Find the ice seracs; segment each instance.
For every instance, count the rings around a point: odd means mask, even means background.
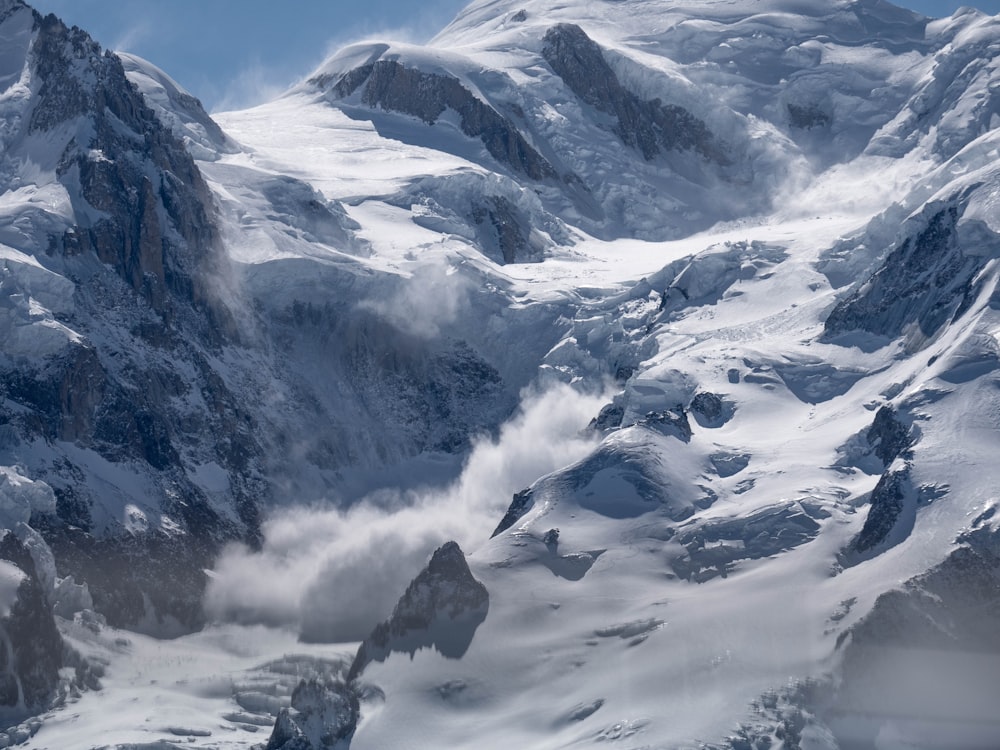
[[[995,457],[998,445],[998,261],[994,19],[969,11],[933,21],[878,0],[476,2],[426,46],[374,40],[345,48],[278,100],[212,118],[165,73],[134,57],[107,57],[84,35],[8,2],[0,15],[10,51],[0,55],[2,291],[1,509],[30,555],[67,640],[109,668],[104,690],[46,718],[31,746],[92,747],[84,725],[121,746],[180,741],[195,747],[246,747],[266,738],[276,747],[527,747],[622,742],[661,747],[991,746],[993,679],[962,653],[997,654],[988,602],[996,597]],[[504,421],[543,389],[591,395],[572,453],[508,487],[470,459],[469,448],[548,439],[548,429],[504,430]],[[333,637],[355,590],[391,577],[403,598],[347,662],[357,646],[298,645],[326,661],[290,656],[286,626],[310,641]],[[373,510],[321,518],[350,527],[331,535],[287,533],[314,513],[269,514],[297,505]],[[28,571],[15,560],[0,569],[0,602],[13,610]],[[413,521],[415,538],[362,533],[394,511]],[[203,626],[206,611],[223,622],[169,644],[113,630],[116,625],[175,635]],[[936,673],[969,677],[969,700],[945,700],[932,684]],[[100,708],[158,692],[164,703],[106,717]],[[350,546],[351,566],[333,565],[351,532],[380,543]],[[425,570],[393,571],[395,555],[421,561],[438,546]],[[495,505],[470,512],[461,503],[494,492]],[[207,611],[199,598],[210,575],[215,599]]]

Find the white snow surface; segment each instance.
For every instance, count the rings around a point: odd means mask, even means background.
[[[324,657],[353,653],[355,645],[306,646],[288,631],[323,616],[361,628],[337,609],[368,611],[366,584],[398,585],[381,617],[434,545],[456,536],[490,595],[489,613],[460,660],[426,649],[369,665],[362,678],[385,694],[365,702],[351,748],[546,748],[574,746],[689,748],[725,739],[762,695],[836,669],[838,637],[870,611],[878,595],[943,561],[975,518],[995,504],[1000,438],[1000,315],[994,298],[1000,254],[996,47],[1000,42],[996,19],[968,12],[933,23],[879,0],[788,0],[564,2],[476,0],[426,47],[379,42],[349,47],[317,71],[334,77],[377,57],[456,77],[484,102],[518,104],[531,141],[594,187],[604,218],[588,217],[553,184],[524,184],[444,116],[432,126],[398,113],[369,111],[306,82],[270,104],[216,117],[234,146],[217,144],[178,118],[219,203],[226,244],[250,298],[275,307],[364,290],[366,303],[416,336],[486,338],[537,385],[525,401],[569,387],[615,399],[628,426],[582,444],[575,430],[523,429],[523,411],[494,444],[484,437],[446,489],[400,470],[353,511],[301,508],[273,516],[262,554],[232,549],[212,574],[208,609],[223,622],[175,641],[158,641],[66,620],[60,626],[80,651],[108,664],[104,688],[47,717],[27,748],[156,747],[157,740],[198,748],[249,748],[265,740],[271,726],[250,721],[236,700],[272,707],[286,701],[288,686],[261,675],[260,664],[292,652]],[[938,337],[825,342],[822,325],[832,307],[904,240],[927,205],[962,205],[957,230],[965,254],[983,259],[978,296]],[[681,205],[691,181],[629,152],[569,94],[540,57],[541,38],[557,22],[579,23],[602,47],[619,78],[639,94],[687,104],[736,149],[733,167],[706,173],[692,205]],[[840,554],[861,530],[879,473],[851,453],[883,404],[909,408],[919,426],[910,481],[923,491],[908,538],[845,569]],[[0,321],[5,356],[25,355],[28,339],[52,353],[73,335],[55,320],[66,279],[53,277],[13,241],[0,247],[6,291]],[[528,217],[545,261],[500,267],[479,252],[473,222],[454,207],[467,195],[506,197]],[[689,581],[678,573],[682,535],[729,524],[731,535],[705,543],[725,555],[748,544],[734,533],[752,517],[775,546]],[[143,498],[143,478],[75,448],[108,495],[98,521],[169,526]],[[339,218],[327,236],[302,227],[267,196],[275,179],[290,191],[313,190]],[[719,425],[690,420],[690,438],[642,418],[686,406],[699,391],[719,394],[729,412]],[[130,76],[161,112],[170,112],[177,85],[142,61],[128,59]],[[506,321],[516,319],[561,326],[560,341],[538,360],[529,341],[504,339]],[[0,198],[0,241],[46,189],[13,188]],[[511,529],[488,539],[511,494],[531,484],[534,505]],[[787,103],[811,106],[832,120],[823,133],[789,127]],[[4,512],[21,521],[36,498],[23,496],[24,477],[9,470]],[[224,493],[229,484],[216,465],[203,462],[189,473],[207,493]],[[885,727],[881,748],[910,747],[914,727]],[[535,457],[505,451],[538,439],[565,441]],[[0,56],[0,107],[19,71]],[[789,516],[815,532],[785,545]],[[391,300],[378,293],[402,280],[413,284]],[[811,748],[837,747],[812,728]],[[560,530],[555,551],[543,541],[551,528]],[[615,384],[617,368],[635,369]]]

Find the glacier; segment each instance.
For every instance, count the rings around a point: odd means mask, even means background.
[[[134,55],[106,53],[84,33],[15,0],[0,0],[0,716],[0,742],[32,748],[540,748],[590,746],[687,749],[994,748],[1000,741],[994,706],[1000,691],[1000,540],[995,489],[1000,430],[999,222],[1000,21],[970,8],[932,20],[880,0],[565,0],[475,0],[425,45],[370,38],[340,49],[281,97],[246,110],[210,114],[166,72]]]

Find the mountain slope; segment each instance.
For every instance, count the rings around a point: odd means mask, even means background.
[[[37,501],[9,492],[11,512],[41,530],[55,554],[56,578],[87,583],[87,596],[67,586],[61,630],[77,651],[110,663],[106,692],[86,695],[73,710],[47,716],[31,746],[92,747],[91,726],[123,748],[185,737],[193,747],[249,747],[276,720],[272,747],[540,747],[610,742],[626,747],[992,747],[995,682],[996,519],[998,250],[995,86],[996,20],[970,10],[933,22],[880,0],[550,3],[476,0],[426,46],[371,41],[344,48],[277,101],[211,118],[162,71],[135,57],[102,56],[85,35],[9,1],[0,15],[10,47],[2,72],[5,277],[3,463]],[[289,639],[285,627],[307,640],[365,639],[354,664],[340,653],[279,664]],[[231,621],[165,645],[121,634],[85,613],[87,599],[115,625],[178,633],[211,617]],[[168,701],[97,719],[102,706],[175,684]],[[186,650],[212,653],[210,675],[172,661]],[[187,725],[158,729],[197,699],[206,701]],[[566,413],[590,410],[579,426],[544,410],[557,397]],[[939,676],[970,689],[940,691]]]

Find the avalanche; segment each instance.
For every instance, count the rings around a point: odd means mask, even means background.
[[[1000,537],[995,489],[1000,439],[1000,230],[997,223],[1000,22],[971,9],[934,21],[878,0],[634,0],[630,2],[475,0],[425,46],[370,39],[342,49],[280,98],[249,110],[208,115],[169,75],[135,56],[100,56],[79,33],[0,0],[0,139],[3,403],[0,423],[0,507],[4,512],[2,701],[13,694],[6,737],[32,748],[546,748],[603,744],[625,748],[990,748],[1000,743],[994,708],[1000,689]],[[29,598],[39,621],[56,621],[66,649],[59,665],[46,664],[48,703],[23,694],[23,620]],[[112,231],[136,233],[123,256],[102,244]],[[53,80],[74,94],[52,104]]]

